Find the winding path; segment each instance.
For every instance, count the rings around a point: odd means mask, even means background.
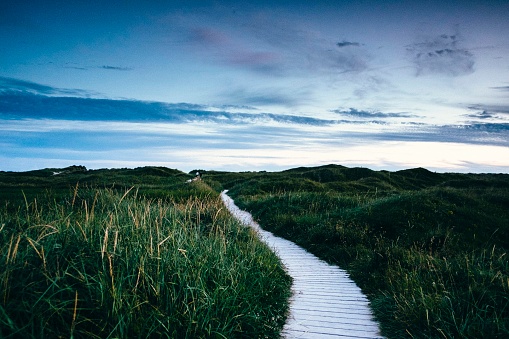
[[[261,239],[275,251],[286,268],[289,275],[293,278],[292,295],[290,302],[290,312],[282,333],[285,338],[319,339],[336,338],[382,338],[378,325],[373,319],[368,300],[357,285],[349,278],[347,272],[336,266],[330,265],[306,251],[292,242],[275,236],[271,233],[262,229],[253,219],[250,213],[240,210],[224,190],[221,194],[222,200],[230,212],[242,223],[253,228],[258,232]]]

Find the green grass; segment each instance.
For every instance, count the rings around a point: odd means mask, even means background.
[[[157,168],[159,175],[140,169],[99,173],[77,172],[58,177],[44,172],[0,175],[4,187],[10,188],[1,195],[0,220],[0,336],[7,338],[48,338],[52,337],[89,338],[116,338],[151,337],[187,338],[204,337],[230,338],[277,337],[284,323],[291,283],[276,256],[248,229],[242,226],[229,215],[216,192],[202,182],[182,184],[188,175]],[[125,182],[138,184],[127,188]],[[24,193],[20,188],[29,189],[29,194]],[[122,177],[129,180],[117,184]],[[78,175],[81,181],[72,183]]]
[[[240,207],[250,210],[264,228],[299,244],[318,256],[345,269],[368,296],[384,335],[390,338],[501,338],[509,336],[509,175],[433,173],[421,168],[393,172],[329,165],[315,168],[298,168],[280,172],[217,172],[200,170],[204,181],[185,184],[194,175],[160,167],[90,171],[82,168],[52,169],[20,173],[0,171],[0,336],[37,338],[48,337],[276,337],[284,322],[290,283],[275,256],[254,235],[231,218],[219,200],[218,192],[226,188]]]
[[[346,269],[369,297],[376,316],[381,324],[383,334],[390,338],[492,338],[509,336],[509,267],[507,253],[509,246],[509,175],[439,174],[420,169],[392,172],[350,168],[329,165],[317,168],[300,168],[276,173],[205,173],[206,180],[221,182],[240,207],[250,210],[264,228],[301,245],[320,257]]]

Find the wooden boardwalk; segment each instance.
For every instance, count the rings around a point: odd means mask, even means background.
[[[320,339],[335,338],[382,338],[378,325],[373,319],[368,300],[357,285],[349,278],[347,272],[336,266],[330,265],[316,257],[290,241],[277,237],[271,233],[260,228],[249,213],[238,208],[224,190],[221,195],[226,206],[233,215],[244,224],[256,229],[261,239],[273,249],[282,261],[289,275],[293,278],[292,295],[290,302],[290,313],[282,333],[284,338]]]

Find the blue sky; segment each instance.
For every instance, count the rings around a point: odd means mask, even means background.
[[[94,168],[160,165],[188,171],[196,168],[239,171],[250,170],[275,170],[332,163],[391,170],[422,166],[435,171],[474,172],[509,172],[509,2],[503,1],[188,1],[1,1],[0,7],[0,170],[19,171],[76,164]]]

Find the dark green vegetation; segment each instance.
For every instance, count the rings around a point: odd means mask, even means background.
[[[381,323],[383,334],[390,338],[509,338],[509,266],[507,253],[509,248],[509,175],[483,174],[445,174],[433,173],[422,168],[392,172],[329,165],[316,168],[298,168],[277,173],[255,172],[236,173],[204,172],[204,180],[217,189],[226,188],[239,206],[250,211],[264,228],[295,242],[328,261],[348,270],[353,278],[369,297],[376,316]]]
[[[185,184],[191,175],[165,168],[148,168],[87,171],[84,167],[74,166],[64,169],[51,169],[20,173],[0,172],[0,338],[129,338],[152,337],[190,338],[203,337],[231,338],[276,337],[284,322],[290,283],[277,258],[250,230],[238,224],[226,211],[217,192],[201,181]]]

